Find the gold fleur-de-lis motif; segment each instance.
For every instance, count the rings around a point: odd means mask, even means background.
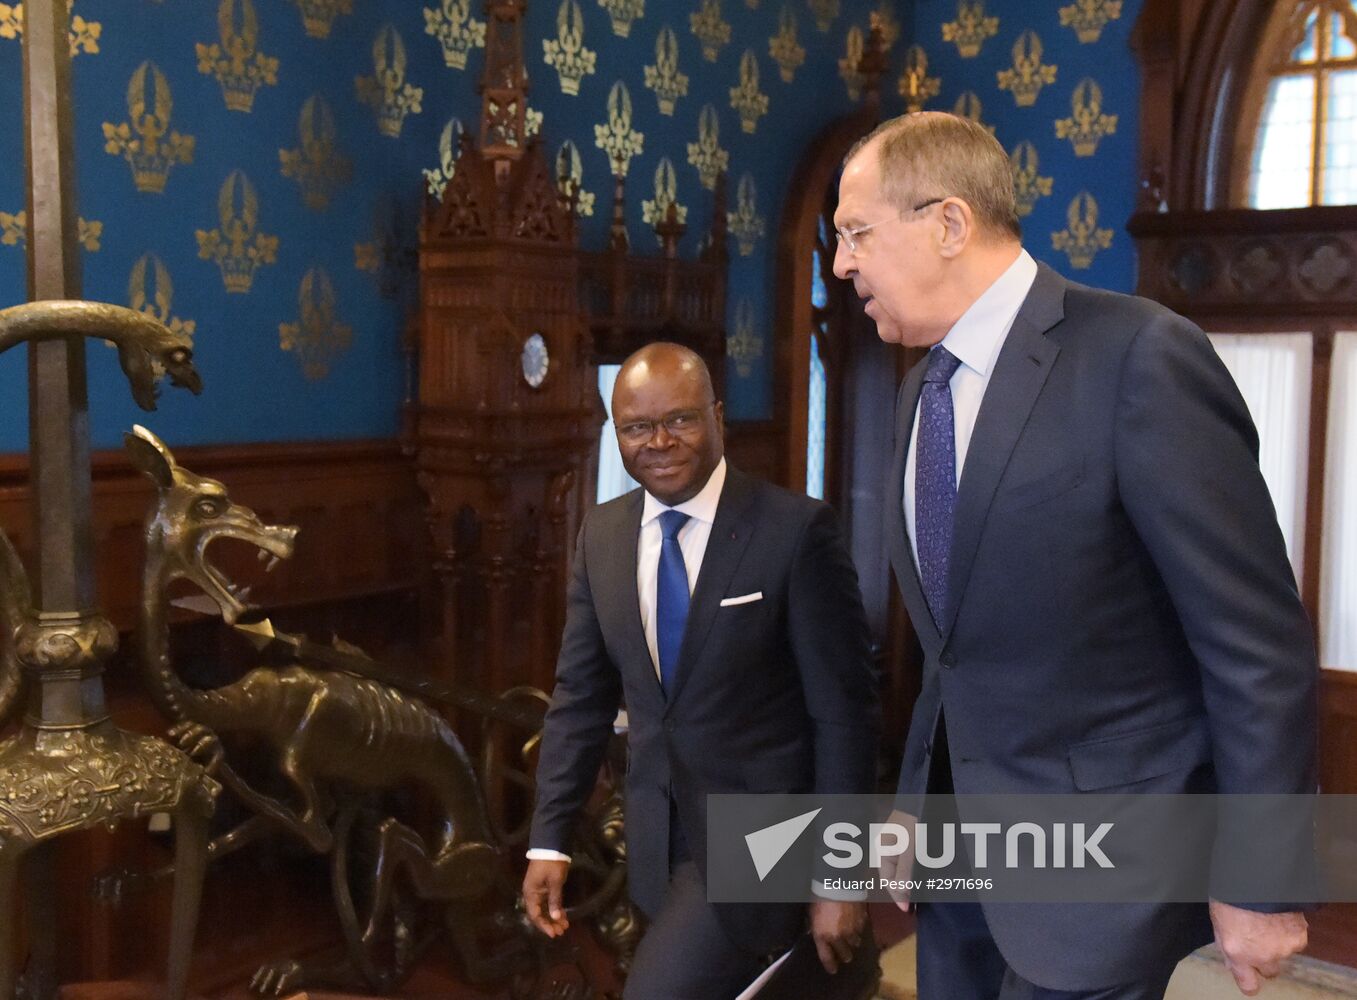
[[[845,43],[845,54],[838,62],[839,75],[844,82],[850,99],[856,101],[860,98],[864,77],[859,68],[865,47],[865,38],[862,28],[854,24],[847,33]]]
[[[299,149],[279,150],[282,176],[298,180],[306,206],[317,211],[327,208],[334,191],[351,177],[351,163],[337,148],[337,131],[333,112],[322,96],[316,93],[303,103],[298,119]]]
[[[1070,27],[1075,31],[1079,41],[1086,44],[1094,43],[1098,41],[1105,26],[1111,21],[1120,18],[1123,4],[1121,0],[1075,0],[1075,2],[1059,9],[1060,22],[1062,26]]]
[[[596,53],[583,46],[584,20],[577,0],[562,0],[557,16],[557,38],[543,40],[544,62],[557,70],[561,92],[573,96],[578,94],[580,81],[583,76],[595,73]]]
[[[705,104],[700,112],[698,122],[698,142],[687,143],[687,162],[697,169],[703,187],[714,191],[718,177],[727,170],[729,154],[719,143],[719,117],[714,105]]]
[[[741,59],[740,66],[740,84],[729,89],[731,106],[740,114],[743,132],[752,133],[756,131],[759,118],[767,113],[769,102],[768,96],[759,90],[759,72],[757,58],[753,50],[746,50]]]
[[[797,39],[797,22],[794,12],[785,5],[780,12],[778,33],[769,40],[769,54],[778,65],[781,78],[785,83],[792,83],[797,69],[804,63],[806,52]]]
[[[174,333],[186,338],[191,346],[196,329],[196,321],[175,316],[172,311],[174,288],[168,268],[156,254],[148,252],[140,257],[134,264],[129,275],[128,290],[128,300],[130,308],[151,316],[166,326]]]
[[[674,207],[677,224],[682,225],[686,223],[687,208],[677,201],[677,180],[674,167],[667,155],[659,161],[654,177],[654,198],[643,200],[642,204],[643,222],[654,227],[666,221],[670,206]],[[657,241],[664,243],[657,232]]]
[[[276,85],[279,60],[257,51],[258,33],[258,19],[252,0],[239,0],[239,28],[236,23],[237,0],[221,0],[218,11],[218,20],[220,44],[196,43],[199,73],[217,77],[228,110],[251,112],[256,92],[262,84]]]
[[[598,0],[600,6],[609,14],[614,35],[624,38],[629,37],[632,23],[643,16],[645,0]]]
[[[1113,230],[1097,228],[1098,214],[1098,205],[1094,196],[1085,190],[1080,192],[1071,202],[1067,211],[1067,229],[1052,234],[1053,249],[1067,255],[1073,268],[1084,269],[1089,267],[1099,250],[1110,248],[1113,238]]]
[[[27,217],[26,210],[21,210],[15,214],[0,212],[0,244],[11,246],[23,245],[27,238]],[[98,252],[101,248],[100,240],[103,230],[103,222],[95,220],[88,221],[82,217],[78,217],[77,242],[88,252]]]
[[[953,108],[953,113],[961,117],[967,118],[981,124],[992,136],[995,132],[995,127],[983,123],[983,107],[980,97],[973,91],[966,91],[960,95]]]
[[[1033,106],[1043,86],[1056,82],[1057,66],[1042,64],[1043,47],[1040,39],[1035,31],[1028,30],[1022,33],[1014,44],[1012,51],[1014,63],[1012,68],[997,72],[998,88],[1012,92],[1017,106],[1022,107]]]
[[[354,77],[358,99],[374,109],[380,134],[392,138],[399,137],[406,115],[421,112],[423,89],[405,82],[407,56],[403,41],[394,26],[388,23],[379,30],[372,47],[374,75]]]
[[[583,165],[579,151],[574,142],[568,139],[562,143],[557,155],[556,164],[557,187],[564,199],[574,201],[578,215],[582,217],[593,216],[596,195],[582,188]]]
[[[656,64],[644,66],[645,86],[655,92],[659,111],[663,115],[672,116],[678,98],[688,94],[689,77],[680,72],[678,66],[679,51],[677,36],[670,26],[664,25],[658,34],[655,47]]]
[[[425,33],[439,39],[446,65],[459,70],[465,69],[469,52],[475,47],[485,47],[487,24],[471,16],[471,0],[441,0],[439,6],[424,9]]]
[[[306,379],[316,381],[326,377],[334,360],[348,349],[352,341],[352,328],[338,320],[335,305],[335,294],[332,282],[326,270],[320,267],[309,270],[301,279],[298,296],[299,322],[279,324],[279,344],[281,349],[294,354]]]
[[[735,210],[727,213],[728,228],[737,241],[740,255],[748,257],[752,254],[758,241],[765,235],[765,221],[757,212],[757,193],[754,178],[749,172],[744,172],[737,187]]]
[[[445,125],[440,135],[439,144],[439,165],[433,169],[425,168],[423,172],[429,194],[436,199],[441,199],[447,183],[453,178],[461,149],[461,138],[464,132],[464,127],[458,118],[452,117]]]
[[[541,131],[544,120],[544,113],[529,106],[525,106],[524,133],[525,139],[530,139]]]
[[[1010,154],[1010,162],[1013,175],[1018,215],[1024,217],[1031,214],[1037,199],[1051,195],[1054,178],[1040,175],[1038,153],[1033,143],[1024,140],[1016,145]]]
[[[418,260],[417,238],[400,205],[394,198],[388,194],[380,196],[373,208],[372,240],[368,242],[355,242],[354,247],[356,269],[376,275],[379,293],[383,298],[394,299],[399,296],[402,288],[416,271]]]
[[[984,0],[958,0],[956,20],[942,25],[942,37],[945,42],[955,43],[961,58],[972,58],[978,56],[985,40],[996,35],[999,28],[999,17],[986,16]]]
[[[611,88],[607,102],[608,119],[606,124],[595,125],[596,145],[608,155],[613,176],[625,177],[632,157],[643,152],[644,134],[632,129],[632,104],[628,89],[623,81],[619,80]]]
[[[219,192],[218,201],[219,229],[195,231],[199,258],[216,262],[220,268],[227,293],[245,294],[250,290],[257,270],[261,265],[275,263],[279,241],[277,237],[259,231],[259,205],[256,191],[246,175],[238,169],[228,175]]]
[[[295,0],[300,12],[305,32],[309,37],[323,39],[329,37],[335,19],[342,14],[347,15],[352,13],[352,0]]]
[[[840,12],[840,0],[807,0],[807,5],[815,18],[817,30],[821,33],[827,33]]]
[[[928,59],[923,47],[914,44],[907,50],[904,61],[904,70],[898,82],[898,92],[905,100],[907,110],[912,113],[922,110],[926,102],[940,93],[942,79],[928,76]]]
[[[73,0],[67,0],[67,10],[70,18],[69,27],[69,39],[70,53],[72,57],[82,53],[97,54],[99,50],[99,42],[102,32],[101,22],[88,21],[81,16],[73,13]],[[0,38],[17,39],[22,36],[24,16],[22,3],[13,5],[0,3]]]
[[[689,16],[691,32],[701,41],[703,55],[706,61],[716,62],[721,47],[728,43],[731,37],[731,25],[722,18],[719,0],[701,0],[701,8]]]
[[[876,9],[870,17],[870,22],[879,28],[882,40],[883,51],[889,52],[900,37],[901,31],[901,25],[894,11],[896,0],[880,0]]]
[[[1100,142],[1105,136],[1115,134],[1118,116],[1102,114],[1103,93],[1099,85],[1090,78],[1085,78],[1074,89],[1071,100],[1072,117],[1059,119],[1055,123],[1056,134],[1059,139],[1070,139],[1076,156],[1085,157],[1094,155]]]
[[[87,252],[98,252],[101,248],[101,240],[103,229],[103,222],[95,220],[86,220],[81,216],[78,220],[77,233],[77,241]]]
[[[727,355],[734,364],[740,377],[747,378],[752,374],[754,363],[763,357],[763,343],[755,328],[755,317],[752,304],[748,298],[742,298],[737,305],[734,333],[727,337]]]
[[[21,210],[15,213],[0,212],[0,244],[8,246],[18,246],[26,242],[27,231],[26,210]]]
[[[145,61],[132,73],[127,90],[127,103],[130,121],[115,125],[106,121],[102,124],[106,153],[123,157],[129,163],[136,189],[148,193],[162,193],[172,166],[177,163],[192,163],[195,143],[193,136],[170,130],[173,102],[169,84],[161,70],[149,61]],[[146,91],[149,78],[151,96],[149,110]]]

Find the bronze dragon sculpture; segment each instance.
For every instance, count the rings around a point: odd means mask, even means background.
[[[169,653],[168,589],[177,579],[188,579],[215,603],[228,624],[251,614],[248,591],[234,585],[207,560],[207,549],[213,541],[227,537],[254,545],[269,568],[292,554],[296,528],[264,525],[253,511],[231,501],[223,484],[178,466],[165,444],[140,426],[125,438],[134,465],[156,484],[157,500],[147,520],[147,550],[138,643],[147,686],[156,707],[175,722],[170,739],[203,762],[255,815],[213,843],[212,853],[218,857],[280,827],[331,859],[332,879],[346,941],[346,957],[337,964],[309,966],[289,960],[260,968],[252,985],[256,992],[281,995],[308,983],[351,984],[357,980],[378,991],[388,991],[408,970],[405,960],[381,961],[388,951],[378,938],[390,931],[397,874],[404,875],[420,899],[455,904],[484,896],[501,866],[472,763],[448,723],[424,702],[369,678],[301,665],[256,667],[235,683],[208,691],[191,688],[174,672]],[[429,839],[391,814],[378,821],[370,867],[364,878],[366,919],[359,916],[350,887],[349,837],[364,794],[414,787],[428,794],[438,818]],[[244,733],[261,738],[277,753],[277,763],[296,801],[283,801],[257,791],[226,762],[218,735]],[[474,941],[455,942],[465,962],[476,959]]]

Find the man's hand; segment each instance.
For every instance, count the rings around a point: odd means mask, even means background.
[[[918,822],[916,817],[897,809],[892,811],[886,822],[903,827],[908,833],[908,845],[902,853],[895,854],[883,853],[879,868],[879,878],[884,883],[889,883],[887,891],[898,908],[904,912],[909,912],[911,906],[910,893],[904,886],[912,876],[915,856],[914,841]]]
[[[1308,940],[1307,921],[1302,912],[1261,913],[1210,900],[1209,907],[1216,942],[1239,989],[1245,996],[1254,996],[1260,991],[1264,980],[1273,978],[1282,972],[1288,959],[1305,948]]]
[[[840,965],[850,962],[854,952],[861,944],[867,919],[867,906],[865,902],[843,902],[824,899],[811,901],[809,910],[811,931],[821,963],[827,972],[833,974],[837,972]]]
[[[562,901],[563,888],[569,868],[568,861],[535,859],[530,861],[523,881],[522,894],[528,916],[534,925],[551,938],[558,937],[568,929],[569,924]]]

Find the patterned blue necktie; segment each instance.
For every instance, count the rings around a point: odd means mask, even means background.
[[[921,392],[915,466],[915,536],[922,589],[935,623],[941,628],[945,620],[948,574],[956,494],[956,457],[953,401],[949,381],[960,365],[960,360],[940,345],[931,349]]]
[[[687,573],[678,537],[679,531],[690,518],[688,514],[673,510],[666,510],[659,517],[663,540],[658,565],[656,615],[656,634],[661,683],[666,693],[672,693],[689,608],[690,598]]]

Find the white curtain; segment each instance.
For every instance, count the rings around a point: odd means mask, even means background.
[[[626,472],[622,464],[611,414],[611,405],[613,388],[621,365],[600,365],[598,370],[599,380],[599,389],[608,417],[601,430],[597,479],[597,502],[602,503],[628,492],[638,485]]]
[[[1210,339],[1235,380],[1255,422],[1260,438],[1259,460],[1262,473],[1270,491],[1296,579],[1301,579],[1304,541],[1308,463],[1310,394],[1313,346],[1311,333],[1258,335],[1210,334]]]
[[[1322,550],[1320,609],[1320,652],[1322,665],[1336,669],[1357,670],[1357,459],[1357,331],[1337,334],[1332,358]]]

